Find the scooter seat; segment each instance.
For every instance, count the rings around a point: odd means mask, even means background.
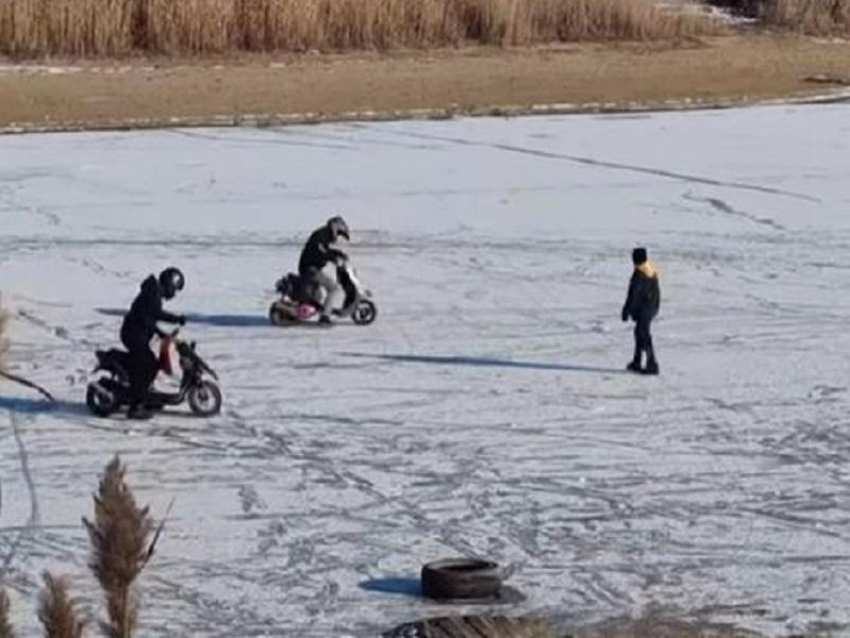
[[[96,350],[96,356],[101,365],[105,367],[117,367],[126,371],[128,368],[130,357],[129,353],[125,351],[117,349],[112,349],[108,350]]]

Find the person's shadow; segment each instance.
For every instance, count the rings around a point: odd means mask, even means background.
[[[468,356],[446,356],[395,354],[374,354],[350,352],[343,352],[343,356],[391,361],[401,363],[427,364],[449,366],[493,367],[538,370],[545,371],[579,372],[603,374],[628,374],[625,369],[569,364],[510,360]]]

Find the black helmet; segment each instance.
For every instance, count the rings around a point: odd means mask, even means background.
[[[349,231],[347,224],[341,216],[335,216],[328,220],[326,226],[330,232],[331,237],[333,242],[337,241],[340,236],[345,238],[346,240],[350,240]]]
[[[175,267],[169,267],[162,271],[159,276],[159,281],[163,294],[164,298],[169,300],[173,298],[177,292],[183,290],[185,283],[185,279],[183,273]]]

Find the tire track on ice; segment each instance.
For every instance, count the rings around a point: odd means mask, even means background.
[[[441,141],[459,145],[492,149],[549,159],[563,160],[576,164],[648,175],[677,181],[756,192],[818,203],[823,203],[821,199],[807,194],[764,186],[705,177],[658,168],[654,168],[587,157],[534,149],[503,143],[485,142],[455,137],[432,135],[402,131],[395,134],[415,138]]]
[[[258,428],[248,425],[244,417],[234,410],[230,410],[227,415],[234,420],[236,428],[253,438],[263,438],[265,442],[261,449],[265,452],[263,458],[273,458],[281,456],[304,463],[306,467],[326,476],[339,485],[344,485],[369,497],[373,501],[364,508],[356,508],[355,512],[349,512],[342,515],[349,520],[355,520],[354,513],[359,510],[383,506],[391,506],[400,508],[397,514],[414,524],[421,533],[431,535],[445,545],[457,551],[472,555],[476,550],[471,544],[459,538],[457,532],[450,523],[435,521],[425,513],[419,505],[401,496],[391,496],[378,489],[373,482],[348,467],[340,467],[338,462],[304,449],[299,450],[284,434],[265,428]],[[331,422],[354,425],[363,425],[359,420],[342,417],[330,417]],[[464,477],[454,476],[449,488],[464,485]],[[304,417],[313,415],[299,415]]]
[[[29,465],[29,456],[21,435],[19,419],[12,410],[8,410],[9,422],[17,447],[21,471],[28,491],[30,504],[30,513],[24,525],[19,530],[0,566],[0,581],[5,580],[11,566],[17,555],[18,550],[22,543],[32,537],[40,519],[40,512],[37,494]]]
[[[707,203],[715,210],[726,215],[733,216],[748,220],[759,225],[766,226],[778,231],[785,231],[788,229],[781,224],[769,218],[759,217],[753,214],[743,211],[737,210],[721,199],[710,197],[698,197],[694,195],[689,191],[682,196],[685,200],[696,203]]]

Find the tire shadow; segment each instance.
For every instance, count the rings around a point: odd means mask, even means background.
[[[373,579],[361,582],[357,585],[362,589],[366,591],[398,595],[420,598],[422,594],[420,580],[417,578],[410,578],[399,577],[393,578]]]

